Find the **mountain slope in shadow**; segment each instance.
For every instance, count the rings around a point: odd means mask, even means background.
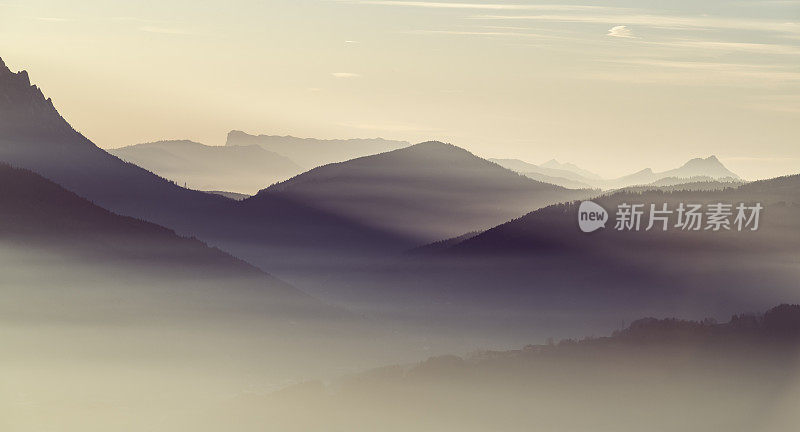
[[[715,312],[724,314],[744,307],[799,300],[797,257],[800,251],[800,176],[794,175],[720,190],[619,192],[592,200],[608,210],[610,219],[605,228],[587,235],[578,229],[578,203],[560,204],[541,209],[452,246],[442,254],[449,257],[462,257],[485,263],[476,272],[486,274],[480,280],[494,280],[518,295],[550,300],[555,304],[588,307],[602,305],[609,307],[645,307],[664,312],[683,313]],[[732,230],[705,230],[708,225],[705,219],[699,231],[676,229],[677,215],[672,213],[667,232],[659,221],[652,230],[647,230],[651,203],[660,208],[665,203],[674,211],[681,203],[707,206],[715,203],[762,205],[758,230],[751,231],[752,225],[739,232],[734,222],[737,212],[730,217]],[[639,231],[617,230],[615,224],[617,209],[622,204],[644,204],[645,211]]]
[[[403,141],[387,140],[382,138],[368,139],[324,140],[309,138],[299,138],[291,136],[251,135],[241,131],[234,131],[229,132],[226,143],[227,146],[244,146],[257,145],[268,151],[274,152],[285,156],[296,162],[305,168],[309,169],[326,164],[340,162],[364,156],[381,153],[407,147],[410,143]]]
[[[588,196],[594,192],[589,190],[571,190],[531,180],[478,157],[459,147],[439,142],[426,142],[398,150],[319,167],[261,191],[253,200],[274,196],[284,196],[369,225],[416,239],[423,243],[459,235],[465,232],[483,229],[546,205]]]
[[[0,65],[0,161],[32,170],[106,209],[116,213],[150,221],[175,230],[182,235],[192,235],[219,246],[239,256],[247,255],[260,261],[255,264],[270,270],[270,258],[302,259],[305,248],[333,253],[352,250],[367,253],[399,250],[413,244],[396,235],[365,227],[358,223],[283,197],[260,197],[257,206],[247,202],[236,202],[221,196],[183,188],[140,167],[123,161],[99,148],[69,125],[37,87],[31,85],[26,72],[13,73],[4,65]],[[287,244],[292,245],[293,251],[281,250]],[[248,248],[242,254],[238,247]]]
[[[219,190],[252,194],[273,183],[287,179],[302,172],[302,168],[286,157],[266,150],[258,146],[210,146],[186,140],[176,140],[140,144],[108,150],[112,154],[180,184],[186,184],[189,188],[201,190]]]
[[[311,284],[310,289],[332,301],[342,301],[358,308],[440,328],[460,328],[516,342],[548,333],[553,336],[613,329],[620,318],[629,320],[641,315],[696,317],[709,316],[723,317],[741,310],[766,307],[783,302],[800,302],[800,194],[800,176],[791,176],[725,189],[660,191],[624,191],[592,199],[608,211],[611,219],[602,230],[584,234],[578,227],[579,202],[551,205],[480,233],[447,240],[416,249],[400,259],[387,260],[375,266],[360,268],[335,280],[327,279],[324,291]],[[680,204],[763,204],[758,230],[718,231],[705,230],[705,219],[701,231],[686,231],[673,227],[664,233],[658,224],[648,232],[649,204],[664,205],[674,210]],[[646,204],[640,232],[615,231],[614,227],[618,204]],[[675,225],[677,216],[673,214],[670,224]]]
[[[167,228],[107,211],[35,173],[0,163],[0,325],[3,329],[3,354],[0,364],[5,376],[0,402],[3,430],[38,430],[42,428],[83,431],[142,430],[177,413],[252,388],[270,388],[310,376],[323,376],[416,357],[422,352],[422,338],[403,333],[322,302],[236,258],[192,238],[182,238]],[[29,405],[19,406],[15,395],[24,392]]]
[[[98,266],[119,266],[139,270],[148,269],[155,275],[160,275],[169,279],[184,278],[201,284],[205,278],[230,279],[231,295],[236,296],[236,287],[249,287],[245,293],[259,292],[277,302],[289,300],[321,308],[322,304],[281,281],[242,261],[192,238],[183,238],[166,228],[134,218],[117,215],[99,207],[54,183],[30,171],[0,163],[0,244],[18,251],[28,250],[62,254],[70,259]],[[148,278],[146,270],[142,278]]]

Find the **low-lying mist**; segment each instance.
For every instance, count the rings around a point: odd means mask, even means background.
[[[215,275],[214,271],[172,264],[161,267],[150,262],[122,261],[84,253],[80,248],[55,250],[24,247],[17,243],[4,243],[0,248],[1,278],[0,290],[0,429],[19,431],[59,430],[70,431],[174,430],[164,425],[194,417],[198,407],[213,407],[245,394],[264,394],[307,379],[331,378],[398,361],[412,361],[454,347],[445,345],[435,352],[423,333],[402,332],[340,308],[330,306],[260,275]]]

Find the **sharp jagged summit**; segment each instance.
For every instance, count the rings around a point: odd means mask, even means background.
[[[12,72],[0,57],[0,127],[3,133],[1,138],[41,137],[53,137],[76,133],[72,127],[59,114],[50,98],[46,98],[39,87],[31,84],[27,71]]]

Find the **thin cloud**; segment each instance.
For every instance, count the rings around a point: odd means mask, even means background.
[[[39,21],[48,22],[70,22],[75,20],[69,18],[51,17],[36,17],[35,19]]]
[[[542,14],[540,15],[480,15],[469,17],[470,19],[481,20],[537,21],[548,22],[558,22],[620,25],[619,24],[668,29],[723,29],[783,33],[795,35],[800,35],[800,22],[753,19],[704,16],[686,16],[642,14],[592,14],[588,15],[572,14]]]
[[[557,36],[526,32],[508,32],[486,31],[447,30],[413,30],[413,31],[406,32],[410,34],[429,34],[452,35],[475,36],[510,37],[536,38],[549,39],[557,39]]]
[[[613,27],[608,31],[607,36],[621,38],[635,38],[632,31],[627,26],[623,25],[619,25]]]
[[[183,29],[163,27],[151,26],[144,26],[139,28],[139,31],[150,33],[164,34],[173,35],[186,35],[191,33]]]
[[[688,48],[699,50],[707,50],[737,52],[746,52],[764,54],[800,55],[800,47],[792,45],[757,43],[731,42],[683,39],[679,40],[660,42],[649,42],[650,44],[669,47]]]
[[[332,75],[332,76],[339,79],[343,79],[360,78],[361,76],[360,74],[347,72],[335,72],[330,74]]]
[[[624,70],[612,72],[600,72],[588,74],[586,78],[628,82],[709,85],[738,86],[744,85],[749,87],[758,86],[779,86],[783,84],[800,82],[800,73],[780,65],[690,61],[678,61],[658,59],[628,59],[626,60],[611,60],[605,62],[628,66]]]
[[[455,3],[443,2],[409,1],[374,0],[357,0],[349,2],[357,4],[421,8],[440,9],[495,10],[538,10],[561,11],[586,11],[609,10],[628,10],[624,8],[616,8],[600,6],[576,5],[563,5],[547,4],[533,5],[490,3]]]

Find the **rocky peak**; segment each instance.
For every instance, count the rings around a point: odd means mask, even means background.
[[[42,91],[36,85],[31,85],[30,78],[27,71],[12,72],[0,57],[0,139],[38,139],[76,133],[71,127],[60,115],[55,108],[51,99],[45,97]]]

